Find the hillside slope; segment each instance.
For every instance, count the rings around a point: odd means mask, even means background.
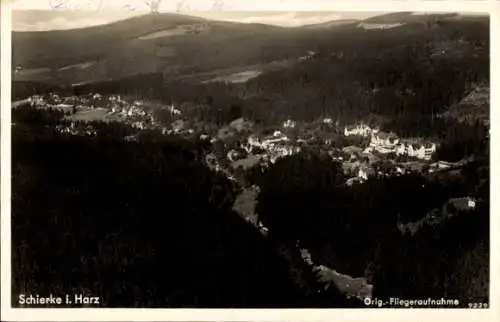
[[[37,32],[13,32],[13,65],[19,69],[14,74],[14,80],[55,82],[61,84],[123,77],[135,74],[141,74],[167,70],[173,71],[183,67],[188,68],[195,65],[210,68],[219,66],[227,67],[247,61],[258,62],[261,55],[259,50],[266,38],[261,35],[277,35],[282,33],[283,28],[257,24],[245,24],[208,20],[201,18],[172,14],[138,16],[106,25],[79,29]]]
[[[14,48],[15,53],[24,50],[26,55],[15,55],[15,60],[36,63],[33,67],[46,68],[45,72],[31,74],[24,70],[13,76],[15,81],[33,81],[63,85],[86,83],[77,90],[127,94],[179,102],[204,103],[210,97],[220,101],[238,102],[243,105],[244,114],[254,120],[259,118],[273,122],[289,117],[296,119],[312,119],[326,115],[348,121],[374,115],[392,118],[405,127],[422,127],[422,117],[443,113],[447,107],[459,102],[470,89],[471,84],[487,82],[489,77],[489,17],[473,17],[450,15],[413,15],[409,12],[368,18],[367,23],[398,23],[397,27],[386,29],[367,29],[355,23],[284,28],[255,24],[244,24],[214,21],[178,15],[143,16],[104,26],[68,31],[30,33],[39,40],[50,35],[61,35],[52,39],[46,39],[48,45],[28,51],[29,34],[21,33]],[[57,48],[82,39],[83,35],[89,35],[81,45],[84,50],[73,55]],[[98,47],[87,46],[89,42],[105,42],[107,36],[116,39]],[[15,92],[26,92],[26,87],[14,82]],[[92,51],[97,51],[96,61],[86,61]],[[60,42],[66,36],[70,43]],[[46,53],[37,57],[37,50]],[[219,103],[218,109],[227,108]]]
[[[286,28],[261,24],[253,24],[220,21],[184,15],[163,13],[158,15],[146,15],[130,18],[105,25],[77,29],[31,32],[13,32],[13,66],[17,68],[13,79],[17,81],[36,81],[67,84],[114,79],[139,74],[162,72],[180,75],[262,63],[285,59],[297,59],[309,51],[331,44],[332,40],[348,38],[360,32],[356,20],[341,20],[300,27]],[[369,23],[394,22],[416,24],[429,20],[444,19],[448,16],[434,15],[423,16],[407,14],[398,14],[397,19],[392,15],[369,18],[363,22]]]

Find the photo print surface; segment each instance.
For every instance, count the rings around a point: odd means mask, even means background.
[[[440,308],[487,308],[489,304],[490,222],[490,72],[489,14],[413,12],[287,12],[164,12],[150,3],[150,12],[107,12],[14,10],[12,39],[11,180],[12,278],[11,301],[12,307],[147,308]]]

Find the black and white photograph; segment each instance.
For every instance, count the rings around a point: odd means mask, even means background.
[[[489,12],[375,11],[265,11],[183,10],[183,0],[161,11],[162,0],[151,0],[120,11],[55,10],[66,1],[50,1],[52,10],[12,10],[11,59],[11,186],[10,190],[11,272],[10,307],[19,308],[348,309],[489,309],[490,303],[490,21]],[[212,1],[215,9],[224,5],[223,1]]]

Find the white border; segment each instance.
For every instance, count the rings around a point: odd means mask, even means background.
[[[236,310],[166,309],[10,309],[10,175],[10,150],[11,52],[11,6],[2,0],[1,5],[1,166],[1,283],[1,320],[14,321],[148,321],[154,320],[189,321],[328,321],[340,319],[346,321],[356,321],[370,319],[384,321],[424,321],[447,318],[451,321],[500,321],[499,293],[498,289],[500,272],[498,251],[500,230],[499,211],[499,204],[495,198],[491,198],[491,236],[490,295],[490,310],[448,309],[444,310],[418,309],[409,310],[367,309],[318,309],[314,310],[300,309],[274,310]],[[424,11],[459,12],[489,12],[491,24],[490,36],[491,46],[491,142],[498,142],[500,133],[496,126],[500,103],[500,78],[498,65],[494,73],[500,52],[499,40],[492,35],[500,35],[500,1],[376,1],[289,0],[254,0],[244,4],[241,0],[226,0],[230,4],[238,1],[239,6],[231,6],[232,10],[263,11]],[[498,145],[491,143],[491,178],[498,178],[497,168],[500,163]],[[491,196],[500,196],[499,180],[491,180]],[[38,2],[45,0],[32,0]]]
[[[224,0],[224,5],[222,10],[227,11],[325,11],[362,11],[366,12],[375,11],[437,11],[448,12],[452,11],[469,12],[484,12],[494,6],[495,0],[444,1],[440,0],[394,0],[392,1],[368,0],[252,0]],[[188,9],[195,11],[210,11],[214,0],[163,0],[159,11],[170,11],[175,9],[177,3],[183,1]],[[130,5],[139,12],[148,10],[144,4],[144,0],[103,0],[99,10],[126,10],[125,5]],[[13,10],[29,8],[44,9],[51,10],[48,0],[3,0],[11,3]],[[81,4],[82,10],[95,10],[96,6],[84,6],[90,0],[67,0],[66,7],[71,10]],[[457,10],[450,10],[450,7],[457,8]]]
[[[10,285],[11,281],[10,268],[11,241],[10,222],[10,198],[11,192],[10,175],[11,171],[10,164],[10,146],[11,140],[10,123],[11,117],[10,113],[11,91],[11,34],[10,30],[11,20],[11,11],[3,0],[0,4],[1,8],[0,15],[0,33],[1,50],[0,55],[1,59],[0,63],[0,100],[1,124],[0,122],[1,140],[0,148],[1,150],[1,166],[0,171],[1,193],[0,205],[1,211],[1,219],[0,223],[1,235],[1,240],[0,244],[1,248],[1,305],[2,317],[4,317],[4,307],[10,306]],[[6,312],[5,316],[10,315]]]

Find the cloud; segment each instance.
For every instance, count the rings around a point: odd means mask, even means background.
[[[56,30],[63,29],[67,29],[80,28],[86,26],[91,26],[95,25],[104,24],[108,22],[108,20],[91,18],[74,20],[75,19],[67,19],[64,17],[58,17],[48,21],[42,21],[36,22],[32,24],[21,24],[16,26],[15,30],[21,30],[21,29],[33,31]]]
[[[269,14],[263,15],[258,15],[245,17],[231,18],[230,16],[225,18],[221,18],[221,20],[233,21],[245,23],[259,23],[276,25],[283,26],[296,26],[320,23],[333,20],[337,20],[342,18],[342,14],[332,13],[319,13],[315,15],[311,15],[303,16],[296,12],[286,12],[284,13]]]
[[[105,24],[132,16],[134,14],[127,12],[123,12],[119,13],[115,12],[112,14],[102,12],[98,13],[72,12],[35,11],[13,11],[13,30],[18,31],[34,31],[57,30],[79,28]]]

